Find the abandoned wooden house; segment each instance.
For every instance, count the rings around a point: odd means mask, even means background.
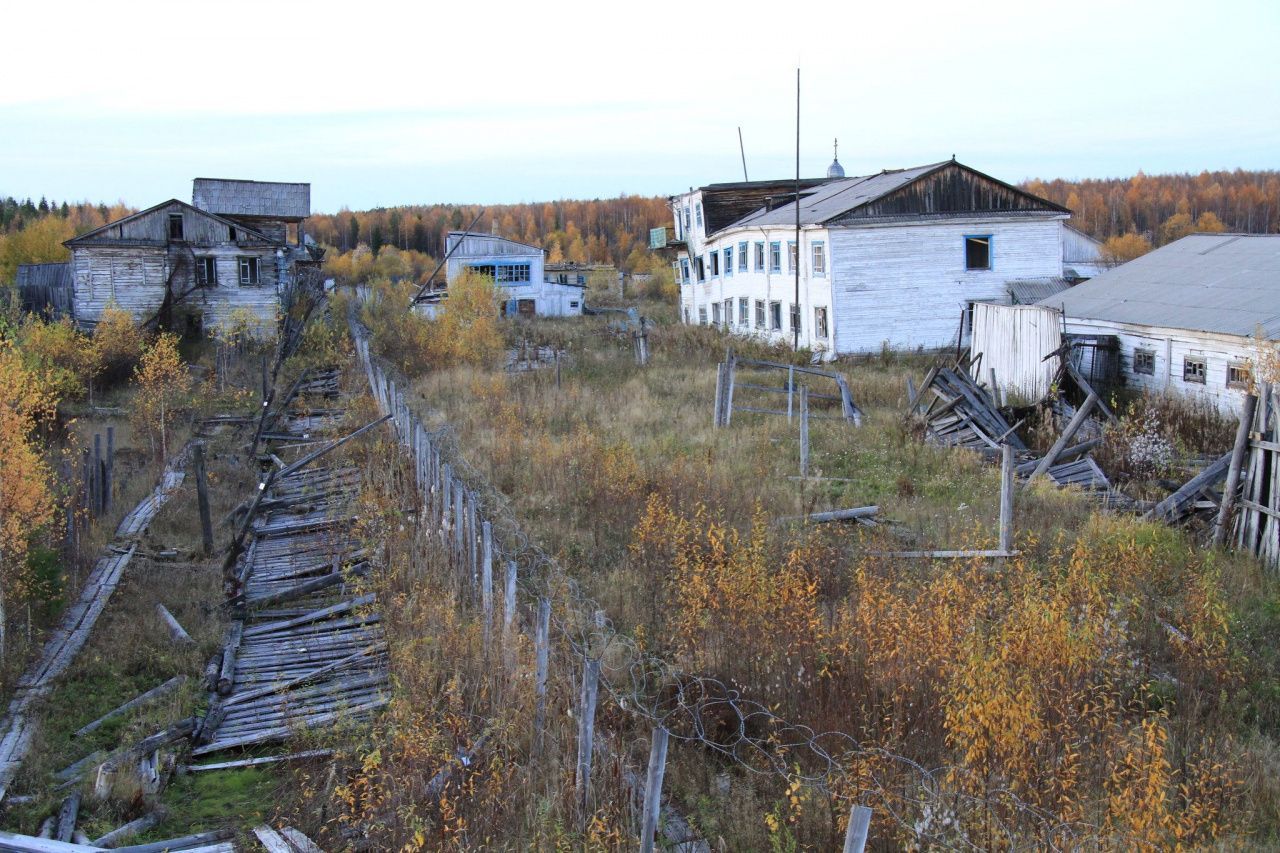
[[[450,285],[467,270],[491,277],[496,285],[502,316],[569,316],[582,314],[586,285],[586,281],[551,281],[545,270],[544,250],[538,247],[484,233],[454,231],[447,234],[445,251],[448,255],[445,278]]]
[[[192,205],[174,198],[69,240],[74,319],[85,329],[96,325],[104,309],[111,305],[127,311],[139,322],[194,333],[237,324],[254,326],[249,331],[264,336],[275,335],[281,292],[295,280],[300,267],[318,265],[321,253],[306,244],[301,222],[309,215],[310,185],[198,178],[194,182]]]
[[[941,347],[955,344],[958,330],[967,338],[972,306],[981,301],[1010,301],[1009,282],[1063,280],[1066,224],[1070,211],[953,160],[847,179],[836,161],[826,177],[799,182],[799,246],[796,242],[797,205],[794,180],[711,184],[670,198],[676,237],[666,245],[673,254],[684,322],[722,325],[732,331],[790,343],[798,327],[800,344],[828,357],[891,348]],[[795,298],[797,264],[800,272],[799,299]]]
[[[1177,393],[1210,400],[1223,412],[1237,412],[1261,367],[1264,381],[1273,370],[1280,327],[1280,235],[1194,234],[1159,248],[1041,302],[1040,306],[1059,310],[1068,340],[1074,343],[1082,373],[1129,388]]]

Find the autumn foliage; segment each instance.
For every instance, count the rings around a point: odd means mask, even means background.
[[[192,385],[191,374],[178,353],[176,335],[164,333],[158,336],[144,352],[136,370],[138,391],[132,416],[136,424],[151,435],[153,444],[159,451],[161,460],[168,458],[168,433],[180,408],[187,402],[187,395]]]

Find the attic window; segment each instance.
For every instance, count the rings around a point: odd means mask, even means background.
[[[169,214],[168,219],[168,238],[171,240],[184,240],[183,215],[179,213],[177,214]]]
[[[237,234],[235,226],[229,226],[229,241],[234,242],[237,240]]]
[[[980,236],[968,236],[964,237],[965,245],[965,261],[967,270],[991,270],[991,235],[982,235]]]

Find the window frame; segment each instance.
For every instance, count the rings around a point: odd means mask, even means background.
[[[252,256],[239,256],[237,268],[238,270],[238,280],[240,286],[256,286],[261,284],[259,258]]]
[[[698,255],[695,262],[698,283],[705,283],[706,279],[706,268],[704,256]]]
[[[755,273],[764,272],[766,268],[765,259],[765,241],[758,241],[754,243],[755,250],[754,255],[755,264],[754,269]]]
[[[793,276],[797,269],[798,259],[798,248],[795,241],[787,241],[788,251],[788,266],[787,273]]]
[[[737,246],[738,257],[737,262],[738,272],[745,273],[749,272],[748,265],[748,242],[739,242]]]
[[[755,318],[755,328],[765,330],[767,321],[766,312],[766,305],[765,300],[761,299],[754,300]]]
[[[1247,390],[1253,385],[1253,377],[1252,364],[1247,361],[1230,361],[1226,367],[1226,387],[1230,389]],[[1243,378],[1232,379],[1233,372],[1241,373]]]
[[[167,239],[171,241],[185,241],[185,226],[183,213],[169,213],[167,223]]]
[[[210,255],[196,256],[195,281],[198,286],[208,287],[217,285],[217,271],[216,256]]]
[[[724,324],[726,328],[730,327],[734,325],[733,318],[733,298],[726,298],[723,303],[724,305],[724,310],[723,314],[724,318]]]
[[[769,246],[769,273],[781,273],[782,269],[782,256],[781,241],[770,241]]]
[[[783,328],[782,323],[783,318],[781,301],[775,300],[769,301],[769,330],[781,332]]]
[[[707,325],[707,309],[705,305],[698,308],[699,325]]]
[[[812,275],[815,277],[826,277],[827,269],[826,264],[825,245],[824,241],[811,241],[811,263]]]
[[[695,205],[695,209],[696,223],[699,228],[702,228],[704,223],[703,216],[702,206],[700,202],[696,202]]]
[[[1183,370],[1183,383],[1207,385],[1207,359],[1203,356],[1186,355],[1184,359]]]
[[[710,261],[710,278],[714,279],[720,277],[720,252],[716,250],[712,250],[708,254]]]
[[[690,266],[688,258],[682,258],[680,262],[681,281],[684,285],[690,283]]]
[[[729,277],[734,275],[733,256],[733,247],[725,247],[723,251],[724,258],[723,263],[724,276]]]
[[[824,340],[829,340],[829,316],[826,306],[814,306],[814,336],[819,339]]]
[[[801,308],[797,303],[789,303],[789,309],[790,329],[792,332],[799,331],[803,333],[802,325]]]
[[[1135,347],[1133,352],[1132,365],[1133,374],[1138,375],[1155,376],[1155,364],[1156,350],[1145,347]]]
[[[750,323],[750,299],[747,297],[738,297],[738,325],[744,328],[749,327]]]
[[[994,269],[994,243],[993,234],[969,234],[963,236],[962,246],[964,254],[964,267],[966,272],[973,272],[990,271]],[[987,260],[986,266],[970,266],[969,251],[970,241],[985,241]]]
[[[719,301],[711,302],[711,310],[710,315],[712,325],[720,326],[722,321],[721,314],[721,304]]]

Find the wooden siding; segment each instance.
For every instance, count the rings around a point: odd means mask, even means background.
[[[873,352],[886,345],[895,349],[954,346],[962,312],[969,302],[1006,300],[1006,283],[1013,279],[1042,278],[1062,275],[1062,214],[1039,218],[936,220],[915,224],[830,228],[829,261],[834,309],[835,348],[839,354]],[[965,236],[992,235],[992,268],[985,270],[965,270]]]
[[[1061,316],[1051,308],[1028,305],[1003,305],[979,303],[974,306],[971,350],[975,359],[982,354],[974,380],[988,382],[991,368],[995,370],[997,385],[1007,393],[1011,392],[1029,401],[1039,400],[1047,395],[1059,365],[1058,359],[1044,360],[1045,356],[1057,350],[1062,343]]]
[[[1246,390],[1226,387],[1228,365],[1244,363],[1256,364],[1259,359],[1259,344],[1250,338],[1221,334],[1152,327],[1067,317],[1066,322],[1067,334],[1096,335],[1114,335],[1119,341],[1121,382],[1128,388],[1141,391],[1174,393],[1207,401],[1226,414],[1238,414]],[[1206,363],[1206,382],[1202,384],[1183,381],[1184,359],[1190,356],[1204,359]],[[1140,347],[1154,352],[1154,371],[1152,375],[1134,373],[1134,351]]]
[[[899,189],[832,220],[832,224],[871,218],[903,216],[924,216],[963,213],[1017,212],[1028,213],[1067,213],[1065,209],[957,163],[951,163],[917,179]]]
[[[183,242],[201,246],[208,246],[227,243],[230,239],[229,223],[175,200],[135,216],[127,217],[69,242],[72,247],[97,243],[132,243],[142,245],[163,245],[169,242],[169,215],[180,213],[183,217]],[[237,227],[237,243],[244,245],[267,245],[264,241],[243,232]]]

